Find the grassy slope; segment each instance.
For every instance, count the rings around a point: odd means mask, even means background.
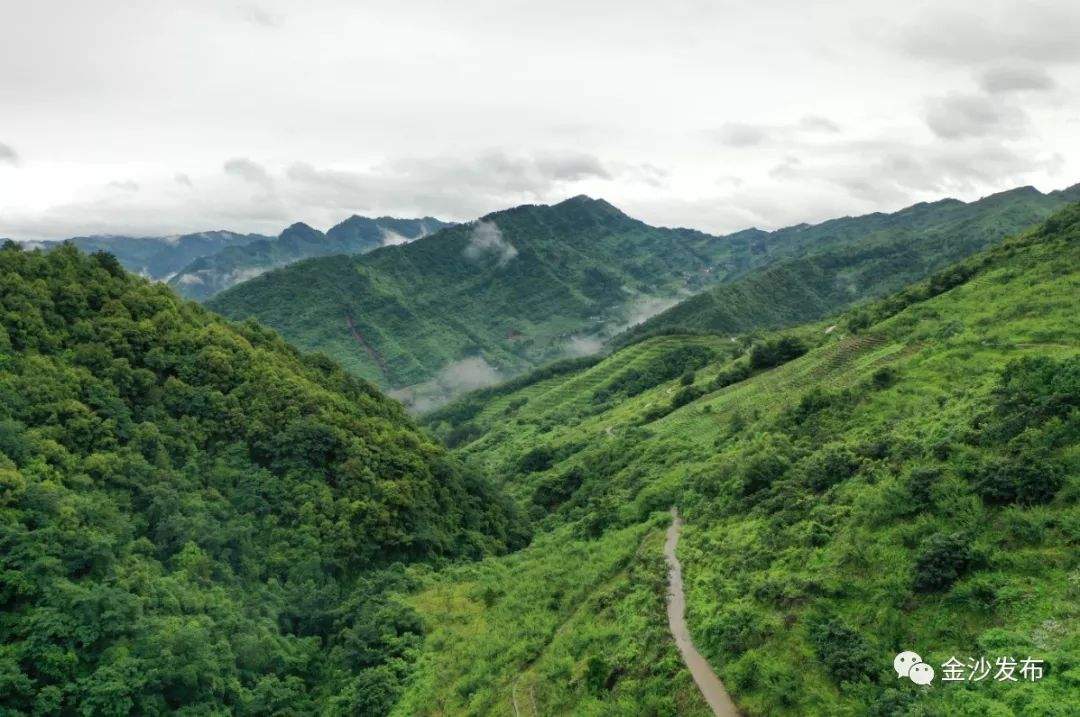
[[[1077,688],[1077,615],[1080,466],[1075,418],[1033,427],[1024,439],[1050,446],[1039,454],[1064,480],[1052,503],[1031,506],[986,504],[973,489],[980,462],[1018,448],[976,440],[1001,372],[1013,360],[1027,356],[1075,360],[1080,344],[1076,300],[1080,286],[1080,210],[1073,208],[1049,235],[1028,234],[968,264],[976,274],[960,285],[930,298],[915,291],[862,312],[880,319],[856,335],[843,327],[825,335],[825,322],[795,331],[818,346],[799,359],[703,397],[657,421],[641,425],[648,408],[669,402],[679,383],[671,380],[634,397],[598,406],[591,394],[632,365],[685,342],[711,343],[722,358],[696,374],[703,388],[722,367],[726,338],[666,336],[635,344],[586,369],[534,382],[515,392],[493,394],[480,408],[455,415],[453,407],[433,417],[436,431],[451,431],[457,421],[471,423],[475,439],[457,450],[526,501],[561,494],[553,514],[532,506],[542,526],[553,531],[552,544],[514,557],[540,565],[559,550],[559,531],[571,530],[577,540],[647,523],[672,502],[681,502],[689,518],[682,551],[689,601],[689,619],[699,644],[749,714],[1065,714]],[[901,649],[915,649],[937,667],[951,655],[1042,657],[1054,666],[1040,685],[938,685],[928,691],[897,683],[890,659]],[[912,577],[929,536],[957,534],[973,550],[955,583],[936,590],[913,590]],[[452,647],[462,670],[485,675],[474,689],[507,683],[521,670],[521,663],[490,664],[463,634]],[[809,490],[804,483],[835,449],[851,450],[854,471],[828,488]],[[743,494],[760,456],[786,456],[776,483],[757,493]],[[477,638],[491,654],[515,648],[517,633],[490,631]],[[835,642],[852,646],[866,670],[845,674]],[[520,621],[548,612],[542,601],[520,607]],[[428,665],[446,657],[446,644],[429,643]],[[451,574],[428,590],[453,591],[461,578]],[[526,466],[521,458],[539,448],[550,459]],[[606,652],[586,648],[576,655],[577,665]],[[829,638],[814,638],[825,624],[839,625]],[[436,692],[451,693],[461,682],[447,679]],[[616,623],[625,636],[633,629],[629,618]],[[541,568],[535,584],[551,579]]]
[[[737,296],[748,304],[801,308],[796,321],[822,315],[852,301],[924,276],[942,263],[965,256],[1046,217],[1066,200],[1063,194],[1021,188],[968,204],[953,200],[917,205],[893,214],[875,214],[768,232],[753,230],[716,238],[699,232],[653,228],[627,217],[606,202],[579,197],[554,206],[523,206],[488,216],[519,254],[502,263],[493,252],[473,261],[464,255],[473,227],[454,227],[404,247],[384,248],[347,262],[338,257],[303,262],[244,283],[210,300],[210,308],[237,319],[254,316],[303,348],[324,351],[353,372],[388,387],[416,386],[440,377],[441,369],[466,357],[479,356],[509,376],[572,352],[575,337],[604,338],[659,297],[670,299],[720,283],[734,282],[778,261],[824,253],[845,266],[839,279],[788,271],[760,276]],[[729,324],[734,330],[756,320],[760,326],[792,320],[787,312],[765,321],[753,311],[737,313]],[[453,393],[454,375],[417,391]]]

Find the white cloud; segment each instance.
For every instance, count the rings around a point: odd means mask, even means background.
[[[469,235],[468,243],[464,250],[464,257],[475,261],[487,256],[495,256],[498,266],[504,266],[518,255],[518,250],[504,238],[498,226],[493,221],[479,221],[473,227]]]
[[[40,239],[95,232],[171,234],[217,228],[274,233],[301,217],[323,229],[351,214],[423,215],[466,222],[514,204],[553,202],[580,193],[603,197],[644,221],[721,232],[896,208],[949,191],[967,200],[1020,182],[1049,190],[1080,180],[1080,94],[1079,5],[1073,0],[964,0],[901,4],[879,0],[818,3],[809,16],[790,0],[760,3],[703,3],[699,0],[515,3],[475,0],[461,6],[433,0],[289,3],[278,0],[191,1],[180,3],[34,1],[4,8],[11,32],[0,55],[0,107],[5,107],[3,134],[24,160],[14,171],[11,155],[0,155],[0,235]],[[117,177],[140,185],[137,194],[105,187]],[[874,175],[868,168],[896,167],[901,177]],[[41,37],[49,37],[49,62],[39,62]],[[972,162],[972,168],[957,167],[953,156]],[[985,108],[988,95],[1005,108]],[[950,101],[955,94],[984,100]]]
[[[502,380],[500,372],[492,366],[482,357],[477,356],[463,359],[449,364],[439,371],[434,381],[449,394],[456,394],[493,385]]]
[[[247,182],[266,188],[272,187],[274,182],[265,167],[247,158],[237,157],[226,161],[223,166],[225,173],[239,178]]]

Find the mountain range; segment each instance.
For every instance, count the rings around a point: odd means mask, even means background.
[[[711,714],[676,650],[667,619],[669,581],[662,550],[675,506],[686,520],[679,545],[689,637],[746,715],[1068,714],[1076,691],[1080,499],[1080,207],[1074,189],[1045,195],[1024,187],[968,204],[947,200],[900,212],[728,237],[646,226],[601,200],[578,197],[554,206],[519,207],[368,254],[309,259],[249,280],[200,305],[166,286],[129,273],[111,252],[68,244],[37,252],[8,241],[0,252],[0,710],[13,714],[355,714],[370,715]],[[314,345],[341,332],[322,318],[344,310],[346,337],[385,378],[412,365],[386,363],[387,345],[437,376],[455,365],[458,392],[491,379],[503,339],[525,373],[413,418],[376,386],[322,353],[305,353],[256,320],[228,321],[206,307],[237,297],[302,331]],[[894,656],[913,649],[935,669],[953,658],[1035,660],[1044,671],[1017,679],[925,686],[897,678]],[[658,301],[698,292],[633,332],[615,333]],[[601,351],[524,370],[576,342]],[[376,328],[381,352],[364,347]]]
[[[597,352],[612,336],[677,303],[668,313],[632,331],[631,337],[668,328],[743,331],[815,318],[853,302],[890,292],[1048,216],[1080,193],[1080,187],[1046,194],[1025,186],[968,203],[952,199],[916,205],[892,214],[879,213],[772,231],[750,230],[719,237],[692,230],[653,227],[629,217],[604,200],[576,197],[552,206],[528,205],[491,214],[467,225],[451,227],[404,246],[387,247],[345,260],[336,257],[302,261],[238,285],[212,298],[207,306],[233,319],[256,318],[302,348],[326,353],[355,374],[370,379],[420,410],[465,390],[510,377],[557,358]]]
[[[301,222],[288,227],[277,237],[255,234],[240,234],[229,231],[211,231],[171,236],[140,236],[110,235],[80,236],[65,240],[86,252],[107,251],[113,254],[127,270],[155,280],[168,282],[183,297],[203,300],[224,289],[261,273],[305,258],[338,254],[360,254],[384,245],[410,242],[450,224],[434,218],[402,219],[390,217],[370,218],[354,215],[323,233]],[[33,242],[32,245],[52,250],[61,245],[61,241]]]
[[[204,300],[223,290],[268,271],[307,258],[343,254],[361,254],[385,245],[401,244],[417,240],[449,224],[430,217],[419,219],[399,219],[385,216],[375,219],[354,215],[323,233],[303,223],[296,223],[287,228],[276,238],[267,238],[226,247],[216,252],[197,257],[169,278],[168,283],[184,297],[199,300]]]

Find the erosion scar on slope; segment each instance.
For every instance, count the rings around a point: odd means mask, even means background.
[[[696,684],[716,717],[739,717],[740,713],[709,664],[696,648],[691,639],[685,618],[685,598],[683,586],[681,565],[676,556],[676,548],[682,529],[682,521],[676,508],[672,507],[672,522],[667,532],[664,552],[669,569],[668,617],[670,630],[681,654]]]
[[[347,325],[354,339],[361,345],[380,370],[385,378],[389,381],[389,377],[388,368],[385,361],[375,348],[368,343],[363,336],[356,325],[354,320],[351,315],[346,314],[345,317]]]

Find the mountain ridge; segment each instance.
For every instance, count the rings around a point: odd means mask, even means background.
[[[1016,188],[967,203],[952,199],[916,204],[892,214],[877,213],[767,231],[750,229],[719,237],[690,229],[656,228],[629,216],[605,200],[579,195],[551,205],[527,204],[490,213],[467,225],[445,229],[403,247],[386,247],[347,261],[317,259],[260,276],[213,297],[207,305],[236,320],[254,316],[307,349],[324,351],[354,372],[378,383],[415,407],[424,407],[480,382],[495,383],[559,358],[594,351],[619,331],[712,286],[730,284],[775,263],[831,251],[834,258],[852,257],[862,263],[851,267],[849,300],[873,296],[875,290],[861,280],[890,279],[877,292],[888,291],[1045,218],[1065,202],[1066,193],[1045,195],[1032,188]],[[845,296],[837,295],[822,311],[843,305]]]

